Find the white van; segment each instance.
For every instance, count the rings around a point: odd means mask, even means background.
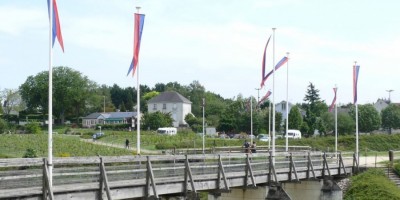
[[[172,135],[176,135],[177,133],[177,128],[171,127],[161,127],[163,128],[158,128],[157,131],[157,133],[161,134]]]
[[[293,139],[301,139],[301,132],[298,130],[289,130],[287,131],[288,135],[286,137]]]

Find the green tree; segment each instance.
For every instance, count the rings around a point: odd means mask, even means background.
[[[354,133],[355,127],[355,122],[352,118],[348,113],[344,113],[340,112],[339,114],[338,112],[338,135],[341,135],[350,134]]]
[[[0,119],[0,134],[4,133],[8,128],[8,123],[6,121],[1,118]]]
[[[321,119],[324,125],[325,131],[327,133],[333,132],[335,128],[335,124],[334,113],[329,112],[325,112],[321,115]]]
[[[77,118],[80,117],[86,106],[90,107],[99,102],[93,102],[91,96],[95,95],[97,85],[79,72],[67,67],[55,67],[53,70],[53,111],[63,124],[64,122],[65,116],[73,116]],[[31,110],[36,110],[45,114],[48,108],[48,71],[44,71],[34,76],[29,76],[25,82],[20,87],[20,91],[22,98],[26,103],[28,108]],[[95,106],[99,108],[99,105]]]
[[[201,132],[202,130],[202,120],[201,118],[197,118],[192,114],[190,113],[185,116],[185,120],[193,131],[196,132]]]
[[[155,130],[159,128],[160,127],[168,127],[172,126],[173,120],[170,113],[164,113],[157,111],[158,112],[150,113],[146,113],[143,115],[143,119],[142,124],[143,124],[143,128],[150,128],[151,130]]]
[[[289,117],[288,119],[289,123],[288,125],[289,129],[293,129],[300,130],[303,121],[299,108],[297,106],[293,106],[290,111],[289,113]]]
[[[359,130],[362,132],[373,132],[371,131],[378,130],[381,126],[381,118],[378,112],[374,107],[372,104],[366,104],[364,105],[358,105],[358,122]],[[353,118],[355,121],[355,108],[353,105],[350,110],[350,114]]]
[[[3,109],[4,114],[8,115],[13,111],[19,112],[25,109],[25,103],[23,102],[18,90],[14,89],[4,89],[1,93],[2,99],[4,99],[4,102],[1,107],[5,106],[4,107],[4,111]]]
[[[304,121],[307,122],[308,128],[308,132],[303,134],[305,134],[305,136],[309,135],[309,136],[314,134],[315,129],[324,129],[324,124],[322,123],[324,122],[319,119],[323,113],[327,111],[328,108],[324,101],[321,101],[319,95],[319,90],[315,88],[315,87],[310,81],[310,83],[307,89],[306,94],[303,100],[307,103],[302,104],[302,108],[306,111],[306,116],[304,117]],[[324,131],[326,130],[321,130]]]
[[[389,130],[390,135],[391,134],[391,130],[400,128],[400,107],[394,104],[388,104],[390,105],[381,111],[382,121],[382,127]]]

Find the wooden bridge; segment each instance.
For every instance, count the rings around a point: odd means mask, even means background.
[[[191,155],[136,156],[110,157],[91,157],[53,158],[53,186],[49,188],[48,164],[46,159],[37,158],[27,159],[18,158],[14,159],[0,159],[0,199],[110,199],[157,198],[170,195],[197,197],[198,191],[227,192],[232,187],[255,187],[261,184],[267,184],[272,185],[280,182],[297,181],[308,179],[322,178],[326,176],[347,175],[358,169],[358,164],[352,153],[331,154],[319,152],[311,152],[281,152],[272,157],[270,153],[256,153],[252,154],[238,153],[230,153]]]

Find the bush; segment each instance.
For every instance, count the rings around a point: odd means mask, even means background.
[[[42,131],[41,130],[39,123],[30,123],[26,125],[26,129],[28,133],[34,134],[38,134]]]
[[[379,169],[370,169],[365,172],[356,176],[351,177],[351,184],[348,190],[345,194],[344,199],[350,199],[348,200],[359,199],[367,200],[370,199],[387,199],[396,200],[394,199],[400,200],[400,191],[395,184],[395,183],[390,181],[384,174],[383,170]]]
[[[23,157],[24,158],[35,158],[37,157],[37,153],[35,149],[29,148],[27,149],[26,150],[26,151]]]

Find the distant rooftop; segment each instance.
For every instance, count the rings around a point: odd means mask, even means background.
[[[148,103],[153,103],[168,102],[185,103],[191,104],[192,102],[180,94],[174,91],[166,91],[168,92],[163,92],[149,100]]]

